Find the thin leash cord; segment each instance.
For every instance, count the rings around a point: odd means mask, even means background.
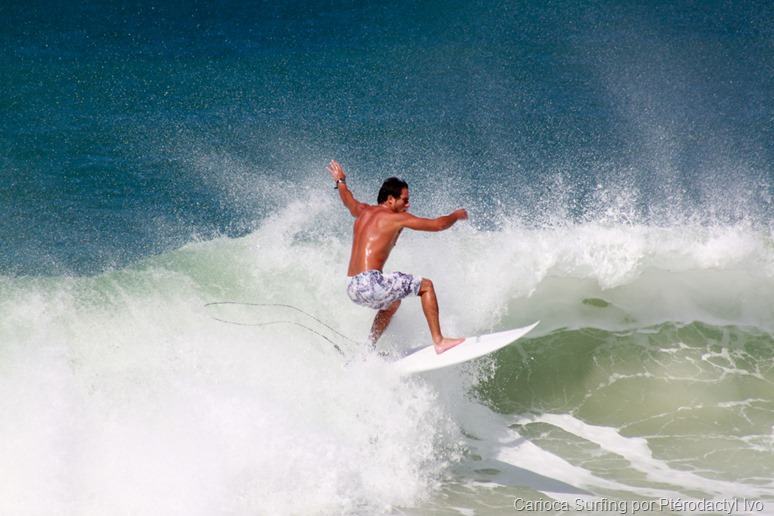
[[[294,321],[272,321],[264,323],[241,323],[222,319],[215,317],[211,317],[215,320],[224,323],[236,325],[256,327],[267,326],[278,324],[289,324],[301,327],[306,330],[319,336],[333,345],[334,349],[344,357],[344,353],[338,344],[326,336],[309,327]]]
[[[360,345],[362,343],[350,338],[324,322],[318,318],[299,308],[292,305],[277,303],[254,303],[231,301],[222,301],[220,302],[211,302],[204,305],[206,307],[218,305],[236,305],[262,307],[278,307],[289,308],[303,314],[331,331],[340,337],[356,345]],[[222,321],[240,325],[253,326],[259,326],[267,323],[239,323],[231,321]],[[294,323],[291,321],[283,321],[288,322]]]
[[[220,305],[255,306],[256,307],[278,307],[289,308],[303,314],[331,331],[340,337],[354,344],[359,345],[361,344],[338,331],[318,318],[301,309],[291,305],[276,303],[254,303],[230,301],[216,302],[206,303],[204,307]],[[298,326],[319,336],[333,345],[340,354],[344,355],[339,345],[329,338],[321,333],[303,324],[293,321],[287,321],[283,320],[277,321],[271,321],[264,323],[244,323],[222,319],[211,315],[213,319],[224,323],[243,326],[251,326],[256,327],[267,326],[275,324],[292,324]]]

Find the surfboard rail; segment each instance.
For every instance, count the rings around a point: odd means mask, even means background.
[[[402,375],[414,374],[448,367],[484,356],[500,349],[514,342],[528,333],[541,322],[537,320],[535,323],[519,328],[484,335],[468,337],[464,342],[440,354],[436,353],[433,345],[423,347],[394,362],[393,367]]]

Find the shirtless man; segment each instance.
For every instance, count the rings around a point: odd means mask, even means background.
[[[448,215],[432,219],[421,218],[409,214],[409,192],[407,183],[395,177],[386,180],[379,191],[377,205],[369,205],[356,200],[346,186],[344,169],[333,159],[327,168],[336,184],[341,200],[355,218],[353,240],[348,272],[348,296],[357,304],[378,310],[372,326],[369,338],[373,345],[385,330],[404,297],[412,294],[420,296],[423,310],[429,326],[436,353],[441,353],[463,342],[464,338],[448,338],[443,336],[440,329],[438,305],[432,282],[428,279],[399,272],[383,273],[382,269],[403,228],[424,231],[440,231],[450,228],[456,221],[468,219],[467,211],[461,208]]]

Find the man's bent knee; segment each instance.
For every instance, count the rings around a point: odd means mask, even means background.
[[[394,314],[397,310],[401,304],[401,300],[396,300],[388,306],[385,310],[385,311],[391,313],[389,314]]]
[[[419,295],[421,295],[427,291],[432,291],[434,287],[432,281],[426,278],[423,278],[420,284]]]

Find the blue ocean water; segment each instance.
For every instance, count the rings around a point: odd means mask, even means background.
[[[631,205],[639,221],[704,213],[728,222],[748,217],[765,227],[771,220],[772,107],[771,6],[765,2],[700,2],[686,5],[595,2],[589,4],[484,2],[393,2],[382,5],[338,2],[187,4],[68,5],[12,3],[3,7],[2,212],[0,269],[13,274],[93,273],[180,246],[195,236],[244,235],[276,206],[262,190],[288,190],[288,183],[317,187],[311,178],[331,156],[345,162],[370,189],[387,174],[401,174],[424,190],[441,180],[485,221],[494,205],[518,205],[531,219],[539,216],[542,203],[557,195],[556,180],[569,189],[568,208],[573,217],[596,216],[602,208],[589,200],[598,187],[636,190],[640,197]]]
[[[747,498],[774,508],[774,197],[774,8],[770,2],[485,2],[140,2],[5,2],[0,7],[0,415],[0,499],[0,513],[92,514],[123,511],[139,514],[462,513],[511,510],[514,498],[566,500]],[[345,344],[348,368],[318,335],[290,326],[229,326],[212,316],[250,324],[292,319],[299,314],[244,308],[214,314],[205,303],[226,300],[297,305],[355,339],[366,333],[372,315],[350,304],[342,291],[352,229],[324,168],[329,159],[342,161],[356,197],[373,203],[383,178],[398,174],[411,184],[412,212],[429,217],[465,206],[471,220],[439,235],[404,234],[388,266],[432,277],[440,293],[443,326],[464,335],[543,321],[531,338],[467,368],[406,380],[396,377],[381,361]],[[404,348],[425,337],[419,306],[406,302],[384,339],[384,347]]]

